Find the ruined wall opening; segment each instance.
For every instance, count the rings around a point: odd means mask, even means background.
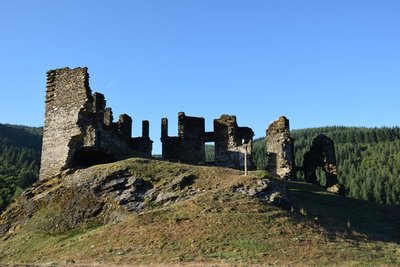
[[[296,167],[295,170],[295,180],[298,181],[305,181],[304,172],[302,167]]]
[[[206,142],[205,145],[205,163],[210,165],[214,165],[215,163],[215,142]]]
[[[108,153],[102,149],[91,147],[84,147],[77,151],[74,155],[74,162],[75,167],[89,167],[94,165],[101,164],[110,163],[116,160],[115,158],[110,155],[110,153]]]
[[[315,171],[317,178],[318,183],[322,186],[326,186],[326,174],[325,170],[321,167],[318,166]]]

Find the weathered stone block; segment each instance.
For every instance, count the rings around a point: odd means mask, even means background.
[[[292,179],[294,175],[294,154],[293,141],[290,136],[289,121],[286,117],[282,116],[273,122],[269,125],[266,133],[266,137],[267,163],[267,169],[271,174],[276,175],[283,179]]]

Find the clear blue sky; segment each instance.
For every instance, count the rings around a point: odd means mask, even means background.
[[[212,129],[212,120],[223,114],[236,114],[240,125],[252,127],[257,137],[262,137],[268,124],[282,114],[290,119],[292,129],[332,125],[363,126],[394,126],[400,124],[400,1],[396,0],[337,0],[333,1],[309,0],[277,1],[194,0],[86,1],[3,0],[0,4],[0,89],[1,95],[0,122],[38,126],[43,125],[46,71],[53,68],[85,66],[89,68],[91,89],[104,94],[116,117],[122,112],[133,116],[135,136],[139,135],[142,119],[150,119],[150,135],[155,142],[154,153],[160,153],[160,117],[169,117],[171,136],[177,133],[177,113],[182,110],[188,115],[205,117],[208,131]]]

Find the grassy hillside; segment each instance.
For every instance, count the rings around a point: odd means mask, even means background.
[[[42,226],[43,222],[52,220],[51,216],[44,218],[43,214],[56,214],[54,206],[44,207],[33,215],[25,224],[15,229],[15,235],[9,239],[0,243],[0,263],[5,264],[25,263],[82,264],[187,264],[188,266],[208,264],[251,264],[305,266],[345,265],[350,266],[375,266],[385,264],[400,264],[400,216],[398,207],[383,206],[328,193],[319,187],[299,182],[283,182],[267,175],[264,171],[256,171],[245,177],[238,171],[222,168],[193,166],[152,160],[131,159],[111,164],[94,166],[83,171],[78,175],[88,181],[110,170],[115,173],[123,171],[152,182],[158,189],[174,180],[183,173],[195,177],[189,189],[199,192],[188,199],[168,204],[147,203],[149,207],[139,213],[133,213],[117,221],[104,224],[99,222],[85,225],[66,231],[52,232],[44,231]],[[264,177],[287,186],[292,205],[291,211],[268,205],[258,199],[245,194],[237,193],[233,189],[239,186],[250,186]],[[76,179],[73,173],[70,177],[70,181]],[[118,214],[123,211],[115,209]]]
[[[4,209],[9,203],[13,197],[19,195],[23,189],[27,187],[37,180],[38,178],[42,137],[42,129],[30,127],[2,124],[0,124],[0,211]]]
[[[340,182],[344,184],[348,195],[355,198],[389,204],[400,204],[400,127],[386,128],[334,127],[323,127],[319,128],[296,130],[290,131],[295,143],[295,156],[296,166],[302,166],[303,154],[310,149],[313,138],[319,134],[323,133],[332,139],[335,143],[337,163],[338,163],[338,177]],[[254,150],[255,158],[258,168],[265,169],[266,163],[265,141],[263,138],[255,141]],[[323,171],[319,170],[318,175],[320,179],[324,179]],[[302,176],[299,172],[297,179],[302,180]]]
[[[303,154],[308,150],[314,137],[320,133],[324,133],[335,141],[336,151],[338,162],[339,179],[345,185],[348,196],[360,199],[375,201],[379,203],[396,204],[400,203],[400,131],[399,127],[389,128],[330,127],[323,127],[310,129],[295,130],[291,133],[295,140],[296,164],[301,167]],[[27,187],[37,180],[40,160],[41,140],[42,128],[0,124],[0,211],[4,209],[14,197],[19,195],[23,189]],[[265,142],[263,138],[255,141],[254,148],[254,156],[258,169],[265,169],[266,163]],[[207,161],[213,161],[213,149],[207,146],[206,150]],[[319,171],[319,176],[323,179],[323,173]],[[298,179],[303,179],[299,173]]]

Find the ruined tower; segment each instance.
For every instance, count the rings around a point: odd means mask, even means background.
[[[304,154],[303,165],[304,176],[306,182],[315,184],[320,185],[317,179],[316,170],[320,166],[326,175],[326,187],[328,191],[335,193],[340,193],[344,190],[342,185],[339,184],[337,177],[337,169],[335,151],[334,144],[333,140],[326,136],[321,134],[313,139],[312,145],[309,151]]]
[[[89,75],[86,68],[62,69],[51,70],[47,72],[47,85],[45,105],[45,116],[41,162],[40,179],[55,175],[63,170],[74,167],[85,166],[112,161],[128,157],[138,153],[145,156],[151,156],[152,141],[146,136],[135,138],[131,138],[132,124],[132,119],[126,114],[121,115],[118,122],[113,123],[112,112],[111,108],[106,108],[106,102],[103,94],[97,93],[92,94],[89,85]]]
[[[293,141],[290,136],[289,121],[286,117],[282,116],[277,119],[269,125],[266,133],[266,137],[267,163],[267,169],[271,174],[276,175],[283,179],[292,179],[294,175],[294,154]]]

